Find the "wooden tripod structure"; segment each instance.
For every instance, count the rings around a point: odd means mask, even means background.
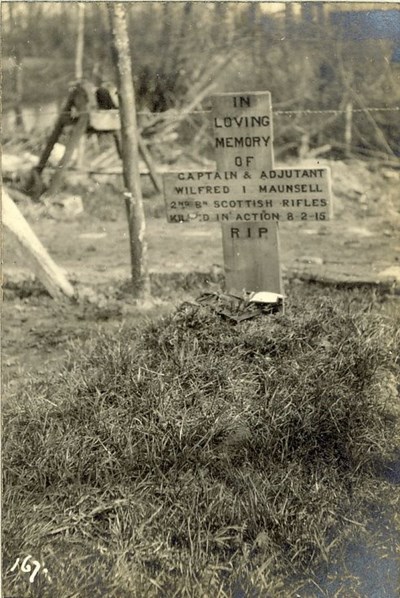
[[[38,163],[32,170],[28,187],[28,191],[33,200],[38,200],[45,191],[50,197],[56,193],[61,185],[64,171],[72,159],[82,136],[92,133],[101,134],[107,133],[113,136],[118,154],[121,159],[120,130],[120,122],[118,106],[118,98],[114,88],[106,86],[97,87],[87,81],[81,81],[72,88],[43,150]],[[64,153],[47,189],[42,179],[42,175],[54,147],[66,127],[71,127],[71,129]],[[144,141],[139,134],[139,151],[148,168],[151,179],[157,192],[162,192],[162,183],[156,171],[152,157]]]

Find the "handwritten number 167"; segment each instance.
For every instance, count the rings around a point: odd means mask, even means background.
[[[29,577],[29,583],[33,583],[34,580],[42,565],[36,560],[32,560],[32,565],[27,562],[32,559],[32,555],[28,555],[23,559],[20,567],[22,572],[27,573],[32,573]],[[19,556],[14,563],[10,570],[12,571],[16,570],[20,562]],[[46,568],[43,568],[42,573],[47,575],[48,571]]]

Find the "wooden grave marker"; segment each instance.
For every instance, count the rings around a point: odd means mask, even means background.
[[[174,172],[163,175],[165,201],[168,221],[172,223],[197,221],[204,222],[219,221],[222,226],[223,248],[227,292],[240,296],[247,292],[258,292],[262,291],[283,294],[280,260],[279,233],[278,226],[280,222],[329,220],[332,215],[330,172],[328,167],[280,169],[274,169],[272,113],[270,92],[244,92],[213,95],[211,112],[214,134],[214,144],[217,167],[215,171]]]

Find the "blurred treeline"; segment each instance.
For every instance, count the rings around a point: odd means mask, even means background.
[[[139,111],[159,112],[193,106],[206,108],[206,94],[222,91],[271,90],[274,110],[294,112],[277,115],[275,122],[275,135],[283,151],[298,150],[300,142],[307,148],[333,143],[338,151],[350,143],[353,148],[363,148],[367,154],[398,154],[400,134],[399,113],[395,111],[362,112],[364,107],[393,108],[400,104],[400,64],[391,61],[395,43],[389,39],[348,40],[330,18],[331,2],[277,4],[271,9],[267,3],[225,2],[137,2],[126,4],[133,65],[133,77]],[[31,105],[64,99],[75,76],[75,61],[79,11],[77,3],[2,2],[3,39],[3,108],[15,109],[16,104]],[[97,83],[113,80],[111,41],[106,3],[85,2],[83,76]],[[205,143],[206,137],[201,135],[202,125],[197,122],[198,143]],[[306,110],[319,110],[319,114],[306,114]]]

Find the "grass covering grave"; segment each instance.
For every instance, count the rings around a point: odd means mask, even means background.
[[[60,373],[47,379],[33,379],[20,395],[8,400],[3,411],[3,528],[5,569],[23,552],[42,559],[53,576],[52,585],[38,579],[28,590],[26,580],[6,572],[4,583],[9,595],[63,596],[65,588],[79,596],[215,596],[232,595],[233,584],[241,582],[265,595],[279,596],[282,581],[293,571],[308,571],[319,562],[330,559],[342,541],[365,523],[369,505],[380,501],[394,505],[400,496],[377,475],[378,464],[391,456],[400,445],[399,412],[396,378],[398,373],[399,337],[393,314],[385,315],[380,299],[370,291],[340,291],[292,285],[285,315],[260,318],[235,325],[195,304],[185,303],[165,318],[132,327],[126,324],[117,332],[95,335],[84,345],[73,344],[69,361]]]

